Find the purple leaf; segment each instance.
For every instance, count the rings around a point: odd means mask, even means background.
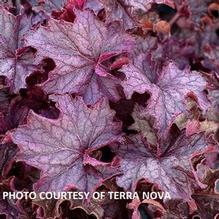
[[[19,158],[28,164],[43,170],[41,179],[36,185],[35,189],[42,191],[61,191],[70,187],[75,187],[83,191],[91,191],[108,174],[110,169],[108,166],[108,171],[101,173],[102,165],[97,165],[93,160],[88,158],[91,151],[112,143],[116,141],[120,138],[120,125],[112,122],[114,114],[109,108],[109,107],[104,99],[94,105],[93,107],[89,108],[84,104],[81,98],[77,98],[73,100],[70,96],[66,95],[67,96],[55,96],[52,98],[56,101],[61,112],[59,119],[55,120],[47,119],[31,112],[28,118],[28,123],[15,130],[12,134],[13,141],[21,147],[21,154]],[[96,168],[92,167],[92,163],[95,164]]]
[[[102,3],[104,6],[106,13],[106,22],[109,23],[116,21],[119,21],[122,25],[124,29],[131,29],[137,26],[137,22],[135,17],[131,12],[125,1],[112,0],[105,0],[107,1],[102,1]]]
[[[119,21],[122,25],[124,29],[128,30],[138,26],[139,18],[141,15],[140,11],[144,12],[148,11],[153,3],[162,4],[168,4],[173,7],[174,7],[174,5],[173,1],[169,0],[99,0],[96,4],[96,0],[95,0],[95,4],[93,1],[88,1],[86,4],[86,8],[88,8],[92,10],[96,13],[102,9],[104,8],[106,12],[106,21],[108,24],[111,23],[115,21]]]
[[[67,2],[67,0],[44,0],[43,3],[44,4],[40,3],[43,5],[43,7],[45,10],[46,11],[50,12],[55,11],[59,11],[64,7]]]
[[[102,64],[104,56],[104,61],[110,58],[129,51],[132,45],[132,41],[131,38],[124,34],[111,31],[109,32],[103,24],[95,18],[93,14],[87,11],[81,12],[77,11],[74,24],[56,21],[51,19],[49,23],[49,27],[43,27],[31,34],[26,38],[27,44],[36,48],[40,57],[49,57],[55,60],[56,66],[55,70],[49,75],[49,80],[42,85],[43,89],[48,93],[57,93],[61,94],[69,92],[72,93],[79,93],[85,95],[89,104],[95,103],[100,96],[106,96],[110,99],[117,99],[117,92],[115,89],[118,80],[112,76],[107,68]],[[87,98],[87,96],[92,95],[89,90],[91,90],[95,94],[91,97]],[[94,87],[93,80],[98,80]],[[113,81],[115,81],[115,85],[111,85]]]
[[[31,29],[33,24],[32,20],[34,17],[26,15],[21,15],[15,16],[11,14],[7,11],[1,8],[0,9],[0,33],[1,31],[0,38],[0,75],[6,76],[9,82],[7,82],[11,85],[11,89],[15,92],[18,92],[20,88],[26,87],[25,78],[33,71],[37,69],[36,65],[34,63],[34,50],[28,47],[24,48],[23,45],[23,38],[24,34]]]
[[[34,10],[35,11],[40,12],[38,11],[43,11],[50,15],[55,11],[61,11],[67,3],[68,0],[27,0],[23,0],[21,4],[25,5],[23,6],[27,5],[26,7],[28,7],[28,5],[33,8]]]
[[[93,10],[94,13],[97,14],[101,11],[104,7],[101,1],[99,0],[86,0],[84,8],[87,9]]]
[[[151,183],[155,183],[157,185],[163,190],[169,192],[172,198],[183,198],[187,199],[191,196],[194,181],[190,160],[193,154],[199,152],[206,147],[206,143],[202,135],[195,135],[189,138],[188,138],[182,133],[174,143],[169,143],[161,142],[160,145],[156,151],[151,150],[149,146],[145,141],[138,136],[133,137],[127,143],[120,146],[115,150],[121,158],[121,168],[123,175],[117,178],[117,184],[127,190],[131,188],[141,179],[144,178]]]
[[[188,94],[192,94],[196,96],[200,102],[198,103],[204,106],[204,101],[203,103],[204,95],[202,92],[206,87],[206,83],[199,73],[195,71],[190,71],[188,68],[183,70],[178,69],[176,65],[171,62],[166,64],[163,68],[161,72],[156,71],[156,69],[147,65],[147,62],[144,62],[144,56],[140,55],[135,61],[135,63],[126,66],[121,69],[126,75],[126,80],[122,82],[123,87],[126,94],[129,99],[134,92],[142,93],[147,92],[151,94],[148,104],[145,110],[145,114],[148,114],[152,116],[156,119],[155,127],[158,129],[162,136],[164,135],[171,124],[174,121],[175,117],[186,110],[185,99]]]
[[[13,6],[13,0],[3,0],[5,1],[0,2],[0,6],[4,6],[6,8],[13,8],[14,4]]]

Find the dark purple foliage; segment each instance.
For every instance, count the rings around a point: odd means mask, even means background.
[[[145,192],[152,191],[169,192],[173,200],[111,200],[107,198],[103,200],[24,200],[0,199],[0,218],[15,219],[45,218],[106,219],[133,219],[156,218],[162,219],[195,218],[218,218],[219,152],[218,146],[219,138],[219,2],[215,0],[54,0],[7,0],[0,2],[0,185],[0,192],[7,191],[75,191],[92,192],[96,191]]]

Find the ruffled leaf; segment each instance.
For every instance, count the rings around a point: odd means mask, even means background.
[[[71,187],[75,187],[83,191],[90,191],[101,182],[102,178],[108,177],[111,172],[109,171],[102,172],[101,166],[92,167],[92,162],[88,163],[87,160],[91,151],[109,144],[118,140],[120,136],[120,125],[112,122],[114,114],[109,108],[105,100],[102,100],[90,109],[83,102],[81,98],[77,98],[73,100],[67,95],[65,96],[54,96],[53,99],[57,102],[61,113],[60,117],[56,120],[47,119],[32,112],[29,115],[27,124],[16,129],[12,134],[13,141],[21,147],[21,153],[19,159],[42,170],[41,180],[36,184],[35,188],[39,191],[60,191]]]
[[[147,63],[144,64],[144,60],[141,55],[134,63],[126,66],[121,69],[126,75],[126,79],[122,83],[126,94],[129,99],[134,92],[142,93],[147,92],[151,94],[148,104],[145,110],[145,114],[148,114],[152,116],[157,120],[155,126],[163,136],[174,120],[176,116],[180,114],[186,110],[185,99],[189,94],[195,95],[200,101],[201,106],[203,103],[203,99],[204,94],[202,93],[206,86],[206,82],[205,81],[198,72],[187,69],[181,70],[172,62],[163,67],[162,72],[156,72],[154,68],[151,70],[150,66],[146,65]]]
[[[188,138],[183,134],[173,143],[169,143],[161,142],[159,147],[158,147],[157,151],[152,150],[147,144],[144,140],[139,137],[134,137],[130,140],[116,149],[121,158],[121,168],[123,175],[117,178],[117,184],[127,190],[133,188],[138,181],[143,178],[149,182],[157,185],[164,191],[169,192],[172,198],[182,198],[189,199],[193,189],[195,185],[194,182],[194,177],[192,174],[192,170],[191,166],[190,159],[194,153],[200,153],[200,151],[206,147],[206,143],[202,135],[195,135],[189,138]]]
[[[35,32],[31,34],[26,38],[27,44],[36,48],[40,57],[50,57],[56,62],[56,68],[49,76],[49,80],[42,85],[43,89],[48,93],[57,93],[61,94],[68,93],[79,93],[85,96],[86,103],[93,104],[98,100],[100,96],[106,96],[111,100],[118,100],[118,95],[116,89],[117,79],[112,75],[110,75],[110,69],[106,67],[103,63],[111,58],[127,52],[131,49],[133,43],[130,37],[122,33],[117,33],[114,31],[108,31],[104,25],[104,24],[97,20],[92,13],[87,11],[81,12],[77,11],[75,23],[73,24],[65,22],[61,22],[51,19],[48,27],[42,27]],[[91,90],[90,94],[91,96],[93,91],[93,97],[87,97],[87,93]],[[97,80],[96,84],[93,80]],[[114,86],[112,83],[114,80]]]
[[[14,16],[4,9],[0,8],[0,33],[1,31],[0,38],[0,76],[6,76],[8,80],[8,83],[14,92],[18,92],[20,88],[26,87],[25,78],[38,68],[34,63],[34,51],[30,48],[23,48],[23,38],[24,34],[31,29],[34,23],[34,17],[23,14],[23,15]]]

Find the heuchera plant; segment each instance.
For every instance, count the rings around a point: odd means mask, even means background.
[[[192,218],[196,216],[203,219],[219,218],[219,153],[218,149],[219,133],[219,2],[215,0],[47,0],[8,0],[0,2],[0,188],[0,192],[26,191],[43,192],[79,191],[88,192],[103,191],[138,192],[168,192],[172,199],[160,199],[152,200],[133,199],[117,200],[106,198],[102,200],[44,200],[32,199],[13,200],[0,198],[0,218],[15,219],[45,219],[50,218],[99,219]]]

